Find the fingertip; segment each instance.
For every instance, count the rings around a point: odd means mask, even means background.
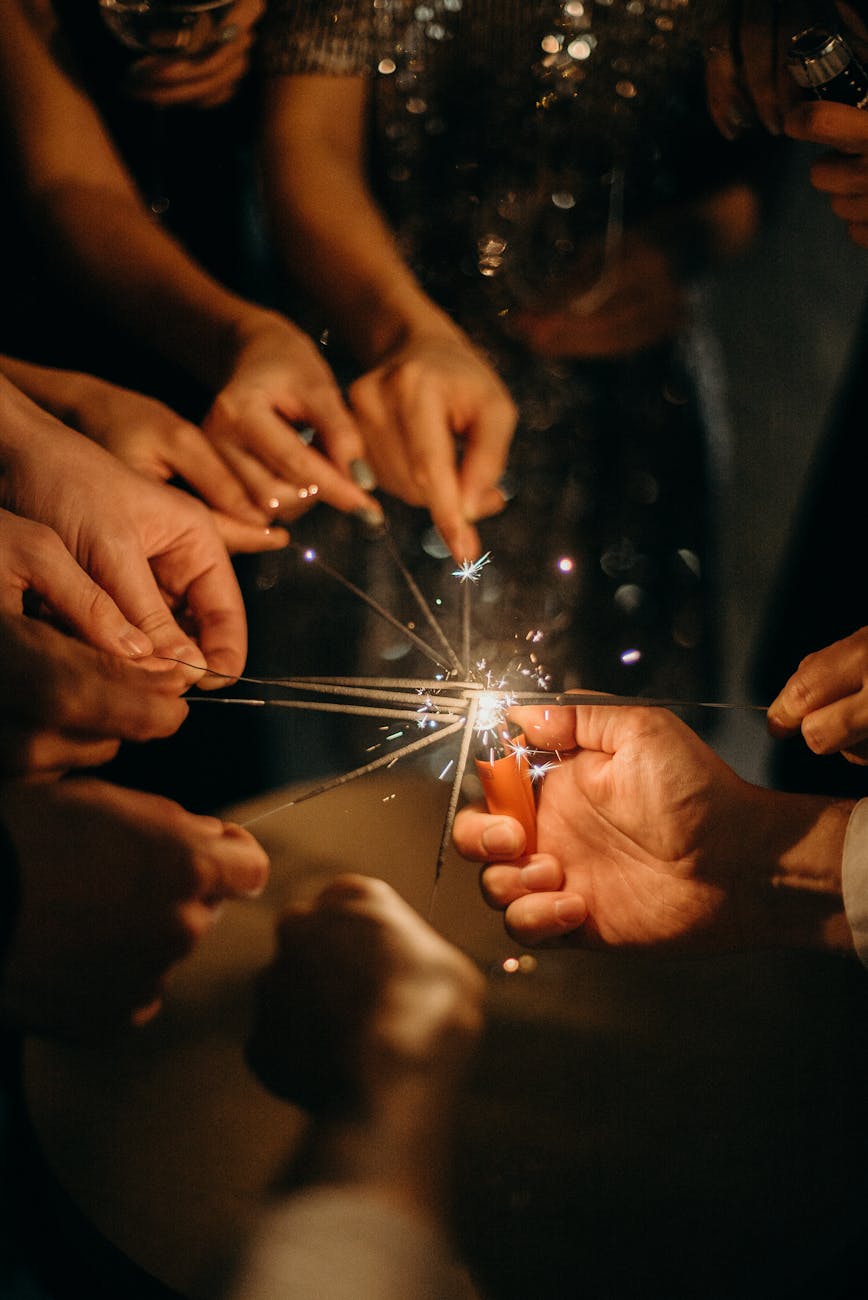
[[[775,738],[785,738],[792,735],[800,729],[800,720],[791,716],[778,699],[774,701],[767,711],[766,718],[767,731]]]
[[[493,822],[483,829],[480,841],[482,850],[486,858],[493,860],[511,860],[521,855],[525,848],[526,836],[520,823],[510,818],[504,818]]]
[[[581,926],[587,920],[588,910],[584,899],[577,895],[567,895],[554,901],[554,915],[559,925],[565,933]]]
[[[185,679],[191,684],[198,681],[204,673],[208,671],[208,664],[200,648],[193,643],[188,641],[160,651],[162,657],[176,662],[183,671]]]
[[[478,532],[469,520],[462,520],[455,528],[453,532],[453,542],[450,546],[451,553],[458,563],[468,560],[474,561],[478,559],[482,553],[482,547]]]
[[[158,997],[149,1003],[134,1010],[131,1015],[130,1020],[133,1027],[142,1027],[155,1019],[162,1009],[162,998]]]

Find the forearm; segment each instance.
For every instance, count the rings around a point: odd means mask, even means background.
[[[258,328],[266,326],[273,315],[225,289],[196,264],[186,251],[151,219],[136,197],[69,180],[31,196],[31,213],[61,273],[75,279],[76,292],[107,319],[187,371],[210,389],[222,386],[245,339]]]
[[[46,253],[61,274],[74,280],[77,294],[131,334],[211,386],[221,382],[244,335],[269,314],[229,292],[209,276],[155,220],[145,206],[97,111],[72,74],[53,57],[42,34],[27,20],[17,0],[10,0],[0,50],[0,95],[22,202]]]
[[[845,835],[855,801],[807,795],[789,794],[756,788],[744,825],[749,828],[750,848],[745,857],[745,873],[743,877],[744,929],[751,944],[781,947],[812,947],[853,953],[853,939],[844,910],[842,872]]]
[[[362,1115],[318,1117],[312,1127],[300,1170],[304,1183],[363,1187],[401,1210],[435,1220],[444,1216],[452,1139],[452,1118],[455,1106],[454,1089],[444,1080],[441,1088],[432,1087],[432,1079],[422,1074],[408,1077],[384,1090],[373,1110]]]
[[[275,241],[289,272],[332,317],[336,328],[365,367],[373,365],[416,333],[429,335],[458,334],[455,324],[424,292],[401,255],[392,232],[372,196],[364,173],[362,134],[365,92],[362,78],[303,77],[298,88],[278,77],[268,91],[263,142],[263,183]],[[339,119],[345,135],[335,140],[321,114],[330,112]],[[328,99],[329,88],[335,87],[337,106]]]

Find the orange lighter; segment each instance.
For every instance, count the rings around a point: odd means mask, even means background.
[[[526,838],[525,854],[530,854],[536,851],[536,805],[525,736],[517,729],[504,722],[482,733],[475,763],[489,812],[507,815],[519,821],[525,830]]]

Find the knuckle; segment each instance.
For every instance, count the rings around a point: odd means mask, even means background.
[[[802,661],[796,674],[788,683],[785,690],[785,699],[788,706],[797,715],[802,716],[813,711],[818,699],[818,689],[821,683],[815,671],[815,663],[808,660],[814,660],[812,655],[806,660]]]
[[[835,751],[835,746],[829,744],[827,729],[809,716],[803,721],[801,729],[803,738],[808,748],[815,754],[821,755]]]

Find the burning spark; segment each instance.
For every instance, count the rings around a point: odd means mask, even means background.
[[[490,562],[490,552],[487,552],[474,561],[466,560],[462,561],[459,568],[453,571],[452,575],[458,578],[463,582],[471,581],[475,583],[479,581],[482,569]]]

